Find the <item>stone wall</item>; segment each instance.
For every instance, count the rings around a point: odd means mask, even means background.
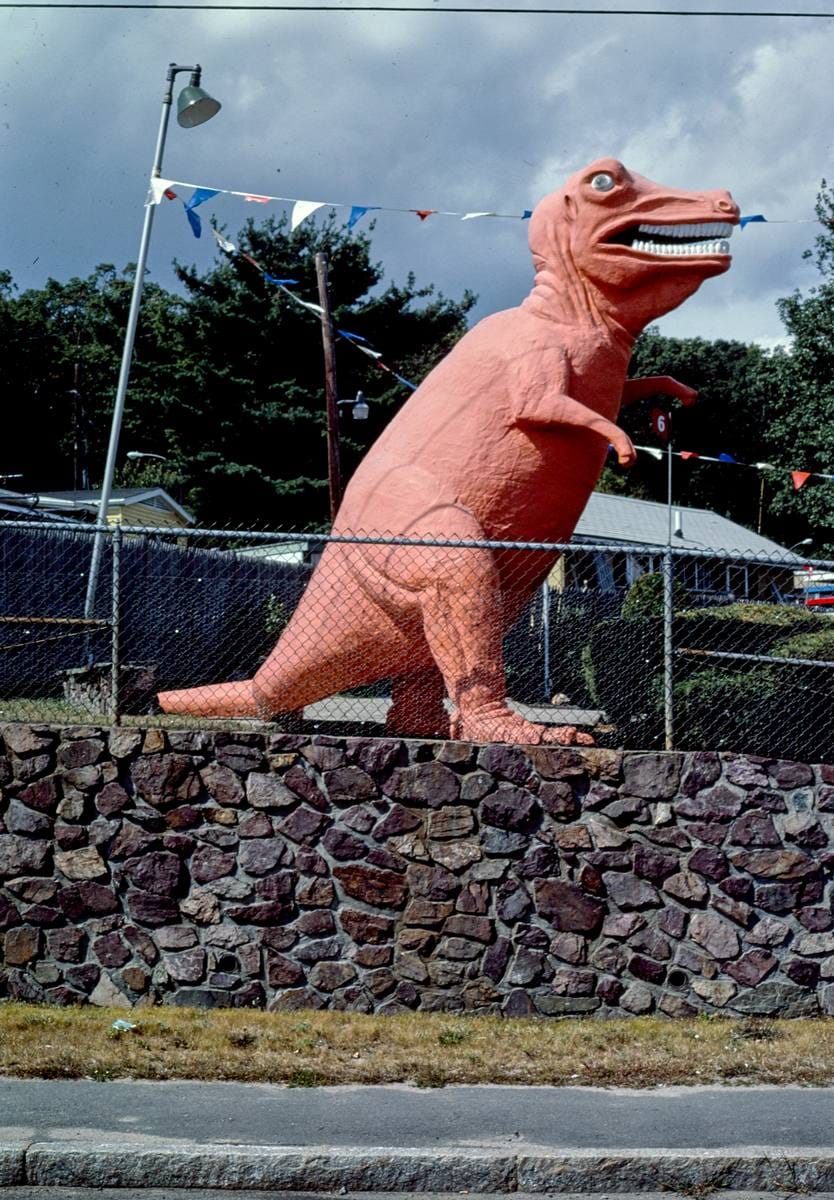
[[[0,922],[3,950],[0,995],[56,1003],[225,1005],[288,1008],[307,1006],[387,1012],[411,1009],[548,1015],[724,1012],[797,1015],[834,1011],[834,943],[831,878],[834,865],[834,767],[706,753],[660,755],[315,736],[8,725],[0,749]]]

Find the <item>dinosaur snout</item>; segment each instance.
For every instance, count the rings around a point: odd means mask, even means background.
[[[715,207],[719,212],[728,216],[737,221],[740,215],[740,210],[729,192],[725,192],[719,194],[714,200]]]

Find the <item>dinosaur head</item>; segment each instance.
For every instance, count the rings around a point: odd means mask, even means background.
[[[548,292],[554,301],[570,299],[571,306],[588,306],[609,314],[633,335],[691,295],[705,278],[725,272],[730,265],[729,240],[740,212],[728,191],[691,192],[662,186],[629,171],[616,159],[602,158],[571,177],[562,189],[544,198],[535,209],[530,222],[529,242],[537,272],[535,294],[539,309]]]

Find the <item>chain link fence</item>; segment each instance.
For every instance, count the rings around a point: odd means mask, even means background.
[[[540,725],[576,725],[609,747],[727,750],[834,763],[834,563],[806,560],[788,551],[768,557],[625,543],[543,544],[395,538],[369,534],[338,538],[319,533],[107,528],[93,608],[85,600],[96,527],[20,521],[0,525],[0,721],[185,725],[237,718],[265,719],[264,701],[245,714],[234,699],[270,661],[277,680],[293,679],[284,713],[273,713],[283,728],[350,734],[382,734],[395,706],[399,732],[425,733],[454,717],[422,635],[422,610],[408,598],[431,591],[439,571],[444,582],[431,601],[452,630],[462,622],[502,649],[508,698],[519,715]],[[208,711],[161,718],[157,694],[197,687],[209,688]],[[398,700],[400,654],[418,641],[426,650],[405,707]],[[448,637],[432,647],[436,658],[449,660],[457,650]],[[322,688],[326,690],[299,707],[292,696]],[[384,613],[384,637],[366,615]],[[301,601],[314,570],[317,581]]]

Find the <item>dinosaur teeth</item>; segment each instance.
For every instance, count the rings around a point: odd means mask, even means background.
[[[654,234],[675,238],[696,238],[700,239],[713,238],[728,238],[732,236],[734,226],[725,222],[687,224],[654,225],[644,224],[638,226],[638,233]]]
[[[658,256],[687,256],[724,255],[731,253],[728,240],[721,239],[712,241],[700,241],[692,243],[657,243],[650,241],[636,240],[630,245],[633,250]]]

